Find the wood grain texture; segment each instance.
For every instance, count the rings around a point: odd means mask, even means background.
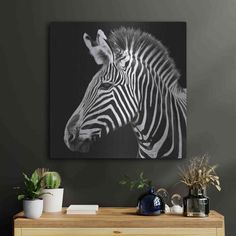
[[[126,228],[56,228],[27,228],[22,230],[22,236],[136,236],[134,235],[141,236],[179,236],[216,236],[216,229],[214,228],[209,229],[203,228],[205,229],[197,228],[187,228],[183,229],[179,228]]]
[[[14,222],[15,228],[223,228],[224,224],[224,217],[215,211],[211,211],[209,217],[205,218],[196,218],[184,217],[181,215],[173,215],[163,214],[160,216],[142,216],[136,215],[136,208],[108,208],[100,208],[97,215],[69,215],[65,214],[65,209],[59,213],[44,213],[41,218],[35,220],[24,218],[23,213],[20,213],[15,216]]]

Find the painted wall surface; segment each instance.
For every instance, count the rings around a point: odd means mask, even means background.
[[[126,188],[119,186],[118,182],[124,173],[134,176],[142,171],[159,186],[168,188],[171,193],[178,192],[182,194],[186,194],[184,187],[180,185],[174,185],[177,181],[177,166],[184,164],[187,160],[176,161],[104,160],[52,160],[48,159],[49,89],[48,36],[48,24],[52,21],[187,21],[187,72],[188,94],[188,131],[187,153],[188,157],[206,152],[211,154],[213,163],[219,163],[218,172],[222,179],[223,190],[219,193],[213,189],[208,190],[208,194],[211,198],[211,208],[216,209],[226,216],[226,236],[235,236],[235,198],[236,194],[235,181],[236,177],[235,170],[236,163],[235,138],[236,128],[235,124],[236,114],[236,26],[236,1],[231,0],[167,0],[163,1],[153,0],[116,0],[74,0],[28,1],[1,1],[0,12],[0,77],[1,81],[0,92],[0,133],[1,137],[0,144],[1,161],[0,180],[0,229],[1,235],[11,235],[12,215],[21,210],[21,203],[16,200],[16,194],[12,187],[21,184],[21,171],[29,173],[36,167],[46,167],[59,171],[62,176],[65,189],[65,206],[72,203],[97,203],[102,206],[136,206],[137,191],[129,192]]]

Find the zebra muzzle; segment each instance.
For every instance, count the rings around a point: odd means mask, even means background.
[[[88,152],[90,148],[91,142],[89,139],[85,139],[87,140],[81,141],[79,142],[76,148],[76,151],[78,151],[82,153],[84,153]]]

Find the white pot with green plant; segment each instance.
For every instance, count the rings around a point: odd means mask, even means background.
[[[30,177],[23,173],[24,179],[24,186],[23,191],[22,193],[18,195],[18,200],[23,200],[23,206],[24,216],[28,218],[36,219],[40,217],[42,215],[43,207],[43,201],[41,197],[46,194],[46,192],[42,193],[41,190],[41,185],[44,178],[38,175],[37,171],[32,172],[34,173]],[[20,190],[20,187],[16,188]]]
[[[42,190],[43,196],[43,203],[44,201],[43,207],[43,211],[46,212],[59,212],[62,210],[63,196],[64,192],[64,188],[60,188],[61,182],[61,178],[59,174],[59,173],[52,171],[48,171],[43,174],[44,178],[43,183],[44,189]],[[50,194],[45,194],[45,193],[49,193]]]

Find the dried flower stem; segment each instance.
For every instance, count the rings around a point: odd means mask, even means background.
[[[214,170],[218,167],[216,165],[212,166],[209,165],[209,157],[206,153],[202,156],[193,157],[189,162],[189,164],[187,167],[179,168],[180,172],[179,173],[180,177],[180,181],[186,185],[190,188],[206,188],[207,186],[212,185],[216,187],[219,192],[221,190],[219,178]]]

